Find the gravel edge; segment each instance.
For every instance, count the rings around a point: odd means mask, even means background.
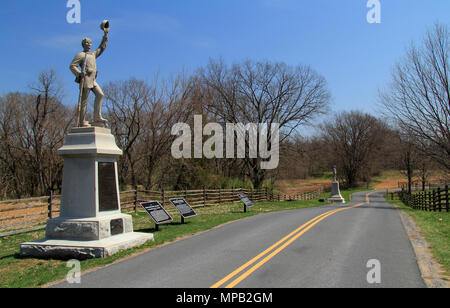
[[[445,278],[450,279],[449,277],[445,276],[441,265],[433,259],[433,256],[428,244],[420,234],[420,228],[416,224],[413,218],[402,210],[397,208],[403,224],[414,250],[422,277],[428,288],[450,288],[450,282],[443,279]]]

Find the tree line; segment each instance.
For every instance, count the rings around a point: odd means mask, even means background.
[[[171,78],[156,77],[150,82],[132,78],[108,83],[103,88],[105,96],[104,111],[118,145],[124,151],[118,162],[119,180],[122,188],[139,186],[149,189],[171,188],[176,189],[247,187],[271,186],[278,178],[304,178],[323,175],[336,166],[342,185],[351,187],[370,182],[371,177],[386,169],[401,169],[410,180],[417,175],[425,182],[431,169],[438,168],[449,174],[450,141],[449,124],[450,94],[449,87],[449,34],[447,26],[435,25],[420,46],[412,45],[405,58],[395,66],[389,87],[379,93],[380,109],[385,114],[379,117],[355,110],[346,111],[329,116],[331,94],[325,78],[308,65],[293,66],[277,62],[248,60],[229,65],[220,60],[212,60],[205,66],[190,74],[181,73]],[[49,189],[61,190],[63,160],[57,154],[57,149],[62,146],[65,136],[74,124],[75,108],[63,104],[62,86],[53,69],[42,72],[27,92],[8,93],[0,97],[0,194],[4,198],[46,195]],[[268,123],[280,123],[280,164],[276,170],[265,170],[260,167],[261,158],[257,158],[197,159],[174,159],[171,155],[171,146],[176,137],[171,134],[172,125],[181,122],[193,125],[194,115],[202,115],[205,123]],[[316,125],[315,133],[307,138],[301,135],[301,128],[323,120],[322,124]]]

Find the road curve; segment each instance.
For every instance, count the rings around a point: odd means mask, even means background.
[[[124,288],[144,287],[155,288],[198,288],[221,287],[250,288],[308,288],[349,287],[354,288],[387,287],[426,287],[418,267],[413,249],[404,229],[397,210],[383,199],[383,192],[372,192],[367,200],[367,193],[354,193],[352,203],[343,205],[329,205],[320,207],[263,214],[240,220],[183,240],[161,247],[140,255],[82,275],[80,284],[61,283],[53,286],[59,288],[71,287],[80,288],[96,288],[101,287]],[[371,260],[376,260],[380,266],[379,277],[375,282],[367,279],[368,273],[374,271],[373,263],[367,264]]]

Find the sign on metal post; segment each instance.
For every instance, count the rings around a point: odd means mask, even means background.
[[[240,199],[244,204],[244,212],[246,212],[247,207],[253,207],[254,205],[252,201],[244,194],[239,194],[238,196]]]
[[[158,201],[148,201],[150,202],[140,203],[140,204],[146,211],[154,221],[156,226],[156,227],[160,224],[170,223],[173,219],[172,218]]]
[[[191,206],[187,203],[185,199],[181,198],[173,198],[175,199],[170,199],[170,201],[176,208],[179,211],[183,218],[188,218],[192,217],[197,216],[197,215]]]

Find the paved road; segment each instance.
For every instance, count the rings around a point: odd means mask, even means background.
[[[60,284],[55,287],[161,287],[178,288],[233,287],[242,288],[357,287],[425,287],[415,257],[413,250],[396,209],[383,200],[383,192],[377,192],[370,195],[370,203],[367,203],[366,193],[357,193],[350,204],[272,213],[251,217],[154,250],[141,255],[83,275],[79,285]],[[373,259],[379,260],[381,267],[380,275],[381,283],[369,284],[367,280],[367,274],[373,267],[367,268],[367,262]]]

